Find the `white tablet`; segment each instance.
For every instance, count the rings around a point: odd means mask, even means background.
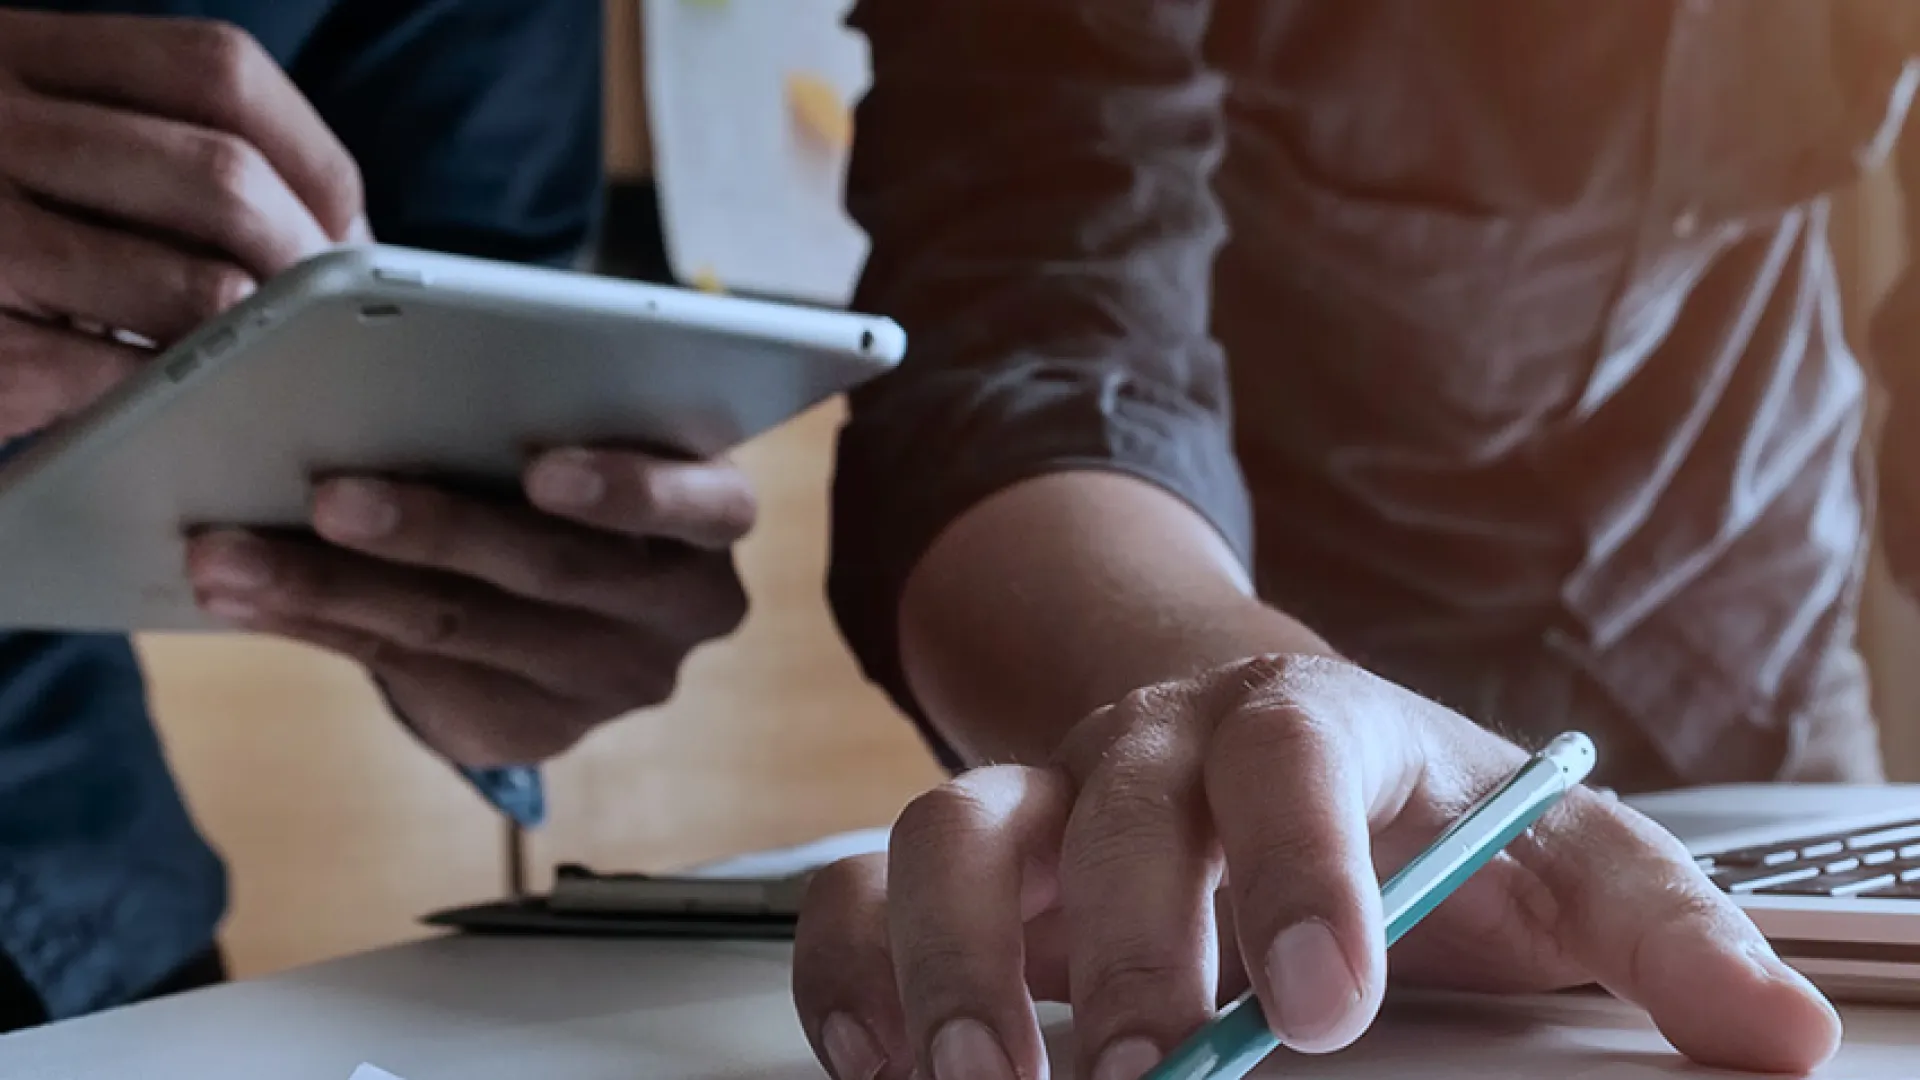
[[[889,320],[395,248],[372,246],[328,252],[271,281],[252,298],[173,348],[85,413],[38,438],[0,467],[0,627],[88,631],[211,629],[184,576],[184,535],[192,528],[215,525],[305,527],[313,477],[348,471],[427,476],[514,492],[531,447],[591,443],[636,444],[697,458],[718,454],[893,366],[905,351],[904,333]]]

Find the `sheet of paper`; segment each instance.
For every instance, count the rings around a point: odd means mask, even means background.
[[[852,108],[871,79],[866,42],[843,25],[848,0],[649,0],[643,5],[649,118],[669,263],[678,279],[712,291],[727,290],[841,306],[849,299],[868,249],[865,236],[843,210],[844,178],[852,131]]]
[[[348,1080],[400,1080],[400,1078],[374,1066],[362,1063]]]
[[[793,847],[752,853],[694,867],[690,872],[700,876],[719,878],[783,878],[806,872],[851,856],[885,851],[890,831],[884,827],[832,835]]]

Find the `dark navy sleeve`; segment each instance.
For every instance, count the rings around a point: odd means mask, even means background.
[[[292,74],[360,164],[373,233],[382,242],[482,257],[557,265],[571,262],[586,247],[598,218],[602,177],[602,8],[600,0],[348,0],[333,11],[292,64]],[[540,773],[531,767],[460,770],[495,807],[523,826],[537,825],[545,815]]]
[[[597,220],[602,179],[602,6],[599,0],[350,0],[337,6],[292,64],[292,74],[357,160],[363,174],[370,220],[377,238],[387,243],[514,261],[560,263],[573,259],[587,243]]]

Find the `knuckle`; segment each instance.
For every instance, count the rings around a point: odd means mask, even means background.
[[[1186,688],[1181,683],[1162,683],[1134,689],[1108,705],[1100,707],[1076,724],[1056,748],[1051,760],[1079,782],[1086,783],[1111,769],[1118,748],[1155,741],[1164,749],[1180,719],[1185,715]]]
[[[1284,910],[1312,900],[1338,904],[1346,899],[1346,889],[1338,884],[1346,880],[1338,864],[1334,845],[1306,830],[1265,834],[1251,851],[1238,852],[1227,868],[1237,910],[1272,913],[1277,919]]]
[[[190,166],[207,195],[206,213],[220,241],[229,243],[258,231],[262,213],[255,203],[269,167],[258,149],[238,137],[216,132],[201,132],[192,136],[189,150]]]
[[[539,553],[529,561],[526,570],[530,587],[539,596],[580,596],[593,592],[605,582],[589,568],[589,558],[572,544],[554,544],[535,549]]]
[[[1252,703],[1302,700],[1313,696],[1318,689],[1331,681],[1350,676],[1355,669],[1340,659],[1321,655],[1297,653],[1267,653],[1248,657],[1227,666],[1216,673],[1216,680],[1229,695],[1232,704],[1242,706]]]
[[[1219,717],[1214,732],[1215,753],[1211,757],[1212,765],[1234,769],[1257,769],[1277,760],[1324,760],[1335,754],[1342,744],[1342,732],[1337,722],[1318,711],[1298,708],[1291,701],[1253,700],[1226,711]]]
[[[309,559],[297,556],[289,557],[286,551],[249,538],[236,545],[238,551],[265,570],[269,582],[261,592],[261,599],[272,606],[288,611],[325,610],[339,604],[343,590],[338,580],[329,570]]]
[[[1182,821],[1191,816],[1192,807],[1180,805],[1180,795],[1152,782],[1124,776],[1109,778],[1084,790],[1073,817],[1068,846],[1074,853],[1071,861],[1080,869],[1099,869],[1169,852],[1178,844]]]
[[[1738,940],[1743,934],[1729,925],[1734,919],[1745,919],[1732,913],[1730,903],[1706,892],[1669,885],[1659,902],[1657,919],[1649,924],[1666,929],[1712,927],[1712,936]],[[1630,977],[1635,983],[1643,983],[1654,973],[1661,969],[1663,953],[1672,947],[1671,933],[1650,932],[1638,935],[1627,958]]]
[[[981,967],[982,951],[980,942],[954,929],[929,923],[917,924],[911,940],[895,942],[904,976],[902,990],[905,994],[925,998],[948,997],[955,994],[954,974],[977,971]]]
[[[1174,685],[1162,683],[1134,689],[1122,697],[1116,704],[1116,712],[1132,721],[1137,722],[1142,719],[1158,717],[1167,711],[1167,707],[1173,702],[1176,692]]]
[[[1703,924],[1718,925],[1727,918],[1731,910],[1731,903],[1722,896],[1706,890],[1691,888],[1678,881],[1671,881],[1665,885],[1664,910],[1668,924]]]
[[[1194,960],[1183,956],[1154,936],[1142,933],[1128,933],[1105,943],[1102,954],[1093,958],[1085,978],[1084,1004],[1092,1012],[1119,1012],[1129,1002],[1162,1000],[1169,986],[1181,985],[1193,979]]]
[[[188,19],[177,25],[173,53],[185,77],[190,77],[204,96],[203,103],[217,110],[229,107],[244,98],[250,75],[260,56],[259,44],[247,31],[232,23],[214,19]]]
[[[423,650],[434,651],[457,641],[467,635],[469,628],[469,615],[464,605],[454,601],[442,600],[419,605],[401,627],[403,643]]]

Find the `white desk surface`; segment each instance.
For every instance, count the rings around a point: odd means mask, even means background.
[[[373,953],[252,983],[231,985],[0,1038],[0,1077],[22,1080],[346,1080],[365,1061],[407,1080],[821,1080],[788,1001],[787,949],[773,944],[447,938]],[[1399,999],[1375,1031],[1348,1053],[1320,1059],[1275,1058],[1265,1075],[1290,1080],[1403,1077],[1425,1080],[1481,1080],[1512,1076],[1589,1080],[1664,1079],[1691,1073],[1634,1010],[1597,996],[1498,1000]],[[1820,1076],[1834,1080],[1887,1080],[1920,1076],[1920,1013],[1850,1009],[1845,1051]]]
[[[791,1010],[786,946],[770,944],[447,937],[0,1038],[0,1078],[7,1080],[348,1080],[358,1065],[369,1062],[405,1080],[823,1080]],[[1262,1074],[1277,1080],[1491,1080],[1502,1077],[1602,1080],[1730,1075],[1689,1069],[1635,1010],[1596,994],[1523,999],[1397,998],[1373,1033],[1347,1053],[1314,1059],[1277,1055]],[[1889,800],[1910,806],[1917,789],[1730,788],[1657,798],[1644,807],[1685,833],[1712,833],[1767,809],[1775,819],[1878,809]],[[1906,1080],[1920,1076],[1920,1011],[1847,1008],[1847,1044],[1820,1080]],[[885,831],[868,831],[705,867],[717,875],[785,873],[884,844]]]

